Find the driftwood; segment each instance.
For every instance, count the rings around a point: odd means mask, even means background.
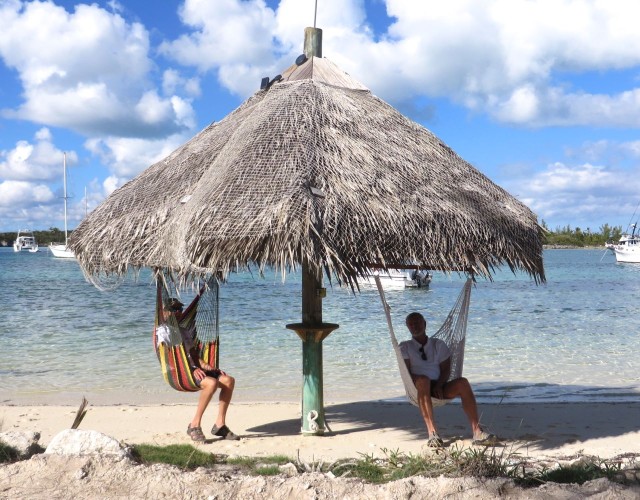
[[[78,409],[74,420],[72,424],[71,429],[77,429],[85,416],[87,411],[86,408],[88,406],[88,402],[84,396]]]

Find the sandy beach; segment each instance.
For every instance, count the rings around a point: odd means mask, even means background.
[[[231,405],[227,421],[230,428],[243,438],[239,441],[208,441],[200,446],[206,451],[243,456],[286,455],[306,460],[357,457],[361,454],[383,456],[383,449],[415,453],[423,452],[426,432],[417,408],[405,402],[364,401],[326,405],[326,418],[330,428],[324,436],[302,436],[300,432],[299,403],[237,403]],[[640,403],[548,403],[479,405],[481,420],[488,429],[503,439],[508,451],[535,458],[572,455],[579,453],[610,458],[626,453],[640,454]],[[80,428],[99,431],[127,444],[149,443],[161,445],[191,442],[185,431],[195,408],[195,396],[194,405],[112,406],[90,406]],[[41,445],[46,446],[53,436],[71,425],[78,407],[67,406],[18,406],[2,405],[0,409],[0,431],[16,430],[41,432]],[[436,418],[446,444],[470,445],[470,430],[460,405],[453,403],[437,409]],[[212,405],[205,414],[203,429],[207,435],[214,419],[216,406]]]
[[[411,477],[379,485],[352,478],[337,478],[319,472],[263,477],[253,477],[222,470],[200,468],[194,471],[182,471],[174,467],[159,464],[148,467],[106,457],[44,455],[0,467],[0,498],[58,499],[129,498],[238,498],[250,500],[269,498],[349,499],[429,498],[490,499],[501,497],[534,499],[561,498],[567,500],[590,498],[633,499],[640,495],[640,484],[636,478],[625,484],[599,479],[579,485],[548,483],[533,489],[524,489],[507,478],[441,477]],[[299,405],[294,403],[238,403],[231,406],[228,416],[228,425],[243,438],[239,441],[210,441],[197,445],[201,450],[223,455],[260,457],[279,454],[308,463],[328,462],[340,458],[385,457],[385,450],[415,454],[432,453],[424,446],[426,433],[417,409],[406,402],[365,401],[325,405],[329,429],[325,436],[301,436],[300,430]],[[640,454],[640,403],[579,403],[485,404],[479,406],[484,425],[504,439],[497,450],[523,461],[551,467],[587,455],[608,459],[624,456],[626,467],[633,465],[632,476],[637,475],[637,458]],[[160,445],[191,443],[185,431],[195,406],[182,404],[144,406],[120,405],[90,406],[80,429],[99,431],[126,444],[149,443]],[[69,406],[14,406],[5,404],[0,409],[0,431],[36,431],[41,433],[40,443],[44,446],[58,433],[72,424],[77,408]],[[436,410],[441,433],[447,446],[467,447],[471,445],[469,428],[459,404],[449,404]],[[215,416],[209,412],[202,425],[207,434]]]

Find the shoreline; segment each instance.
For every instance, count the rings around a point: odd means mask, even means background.
[[[426,429],[417,408],[406,402],[386,401],[354,401],[326,405],[327,431],[324,436],[304,436],[300,434],[300,404],[288,402],[248,402],[232,403],[227,416],[228,426],[243,438],[239,442],[211,441],[196,445],[204,451],[235,456],[251,456],[286,455],[307,460],[353,458],[363,454],[382,458],[385,450],[399,450],[405,453],[419,454],[426,451]],[[616,403],[607,402],[593,403],[557,403],[479,404],[482,424],[503,440],[501,445],[505,451],[538,460],[579,455],[591,455],[609,459],[625,454],[640,455],[640,402]],[[110,405],[100,406],[89,404],[86,415],[79,428],[98,431],[129,445],[146,443],[158,445],[192,444],[185,430],[195,410],[195,397],[192,404]],[[48,405],[12,405],[5,402],[0,407],[0,432],[16,431],[41,433],[40,444],[44,447],[59,432],[70,427],[78,406]],[[436,419],[446,446],[470,447],[471,439],[468,423],[460,405],[454,402],[436,410]],[[204,414],[203,431],[209,438],[217,407],[215,399]]]

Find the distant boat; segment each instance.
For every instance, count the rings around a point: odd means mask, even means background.
[[[622,235],[619,241],[611,246],[606,247],[612,249],[615,254],[617,263],[640,263],[640,236],[635,234],[637,224],[632,224],[632,231],[631,235],[627,234]]]
[[[428,289],[432,280],[433,275],[427,271],[417,270],[411,270],[391,269],[387,271],[377,271],[373,274],[379,277],[384,288],[419,288]],[[375,286],[375,282],[373,277],[360,281],[360,284]]]
[[[24,229],[18,231],[16,239],[13,246],[15,252],[28,251],[33,253],[38,251],[39,248],[36,240],[31,230]]]
[[[75,258],[74,252],[68,248],[67,212],[67,186],[66,163],[66,153],[64,153],[63,160],[63,183],[64,215],[64,223],[65,243],[63,244],[53,243],[49,245],[49,248],[54,257],[59,258]]]

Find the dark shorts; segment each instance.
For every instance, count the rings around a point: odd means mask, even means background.
[[[436,383],[436,381],[434,380],[430,380],[431,391],[430,392],[431,397],[436,397],[434,394],[434,390]],[[415,383],[415,378],[414,381]],[[445,385],[446,387],[446,384]]]
[[[224,372],[218,369],[213,369],[215,370],[203,370],[205,373],[207,377],[212,377],[210,378],[218,379]],[[197,380],[194,376],[194,380],[197,386],[199,387],[201,381]]]
[[[434,397],[435,397],[434,393],[434,389],[437,381],[431,380],[431,396]]]

